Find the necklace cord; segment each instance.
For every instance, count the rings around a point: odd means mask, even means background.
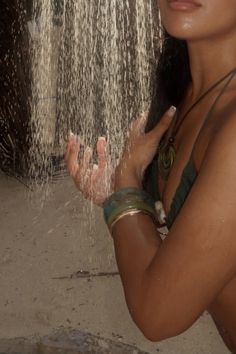
[[[180,122],[177,126],[175,130],[173,135],[169,136],[173,138],[177,133],[181,126],[183,122],[187,116],[198,103],[209,93],[222,82],[231,74],[232,74],[232,79],[236,71],[236,68],[235,68],[221,78],[208,89],[193,103],[187,111],[182,118]],[[231,81],[231,77],[230,80],[228,81]],[[177,124],[177,121],[176,122]]]
[[[227,75],[220,79],[208,89],[205,93],[200,96],[197,100],[187,111],[184,115],[179,125],[174,129],[177,122],[178,117],[177,110],[174,117],[173,124],[167,132],[164,138],[160,144],[157,151],[156,158],[157,158],[158,170],[163,180],[167,180],[176,156],[176,150],[174,146],[174,141],[176,134],[186,117],[193,108],[211,91],[224,80],[229,77],[229,78],[220,93],[218,94],[210,108],[204,120],[205,123],[206,121],[213,110],[219,99],[222,95],[230,82],[233,78],[236,72],[236,68],[232,69]],[[200,130],[201,132],[201,127]]]

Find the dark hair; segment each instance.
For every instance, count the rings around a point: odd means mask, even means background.
[[[146,128],[146,132],[150,131],[159,121],[167,109],[172,105],[178,106],[182,100],[191,81],[191,76],[188,51],[186,41],[172,37],[164,30],[163,36],[164,34],[162,50],[159,56],[156,72],[156,78],[154,83],[153,96]],[[150,170],[152,165],[151,163],[146,172],[144,182],[144,188],[150,180]]]
[[[146,131],[150,130],[155,126],[169,106],[173,105],[178,106],[182,99],[191,80],[191,78],[188,51],[186,41],[175,38],[171,36],[164,30],[164,35],[162,51],[160,52],[156,72],[156,80],[154,83],[153,96]]]

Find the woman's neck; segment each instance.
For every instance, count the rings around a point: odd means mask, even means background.
[[[236,66],[236,30],[235,34],[227,37],[226,35],[222,38],[215,38],[211,40],[202,41],[187,41],[190,62],[190,66],[192,81],[189,91],[189,99],[194,101],[215,82]]]

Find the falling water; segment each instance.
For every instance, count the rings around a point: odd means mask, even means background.
[[[32,164],[31,162],[32,175],[37,177],[53,166],[56,156],[63,154],[65,147],[65,140],[70,130],[79,135],[84,144],[94,147],[97,138],[101,135],[108,139],[112,161],[116,160],[121,151],[130,121],[142,112],[147,110],[150,103],[153,75],[156,63],[156,55],[158,47],[158,18],[156,0],[125,0],[121,1],[113,0],[99,0],[95,2],[91,0],[34,0],[32,21],[29,25],[32,37],[33,94],[32,107],[33,144],[31,148]]]

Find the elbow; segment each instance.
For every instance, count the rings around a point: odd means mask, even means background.
[[[143,327],[139,327],[139,328],[146,339],[152,342],[158,342],[162,341],[166,339],[172,338],[181,334],[186,330],[176,330],[172,328],[168,328],[164,326],[162,327],[156,326],[152,328],[149,327],[151,326],[141,326]]]
[[[130,314],[135,323],[146,339],[152,342],[159,342],[166,339],[175,337],[183,333],[190,328],[200,315],[194,311],[189,310],[184,303],[178,301],[172,297],[168,297],[165,292],[162,292],[159,297],[155,296],[148,291],[148,287],[143,286],[144,291],[140,294],[139,298],[134,301],[127,297],[126,299]]]
[[[158,311],[154,310],[148,313],[143,311],[135,318],[133,318],[137,326],[140,330],[146,339],[152,342],[159,342],[163,340],[177,336],[181,334],[187,330],[193,324],[187,323],[181,318],[176,319],[175,317],[170,314],[168,314],[164,311]]]
[[[169,329],[163,328],[151,328],[153,329],[147,328],[143,328],[141,329],[142,333],[146,339],[152,342],[156,342],[155,343],[162,341],[166,339],[172,338],[179,335],[183,333],[185,331],[170,331]]]

